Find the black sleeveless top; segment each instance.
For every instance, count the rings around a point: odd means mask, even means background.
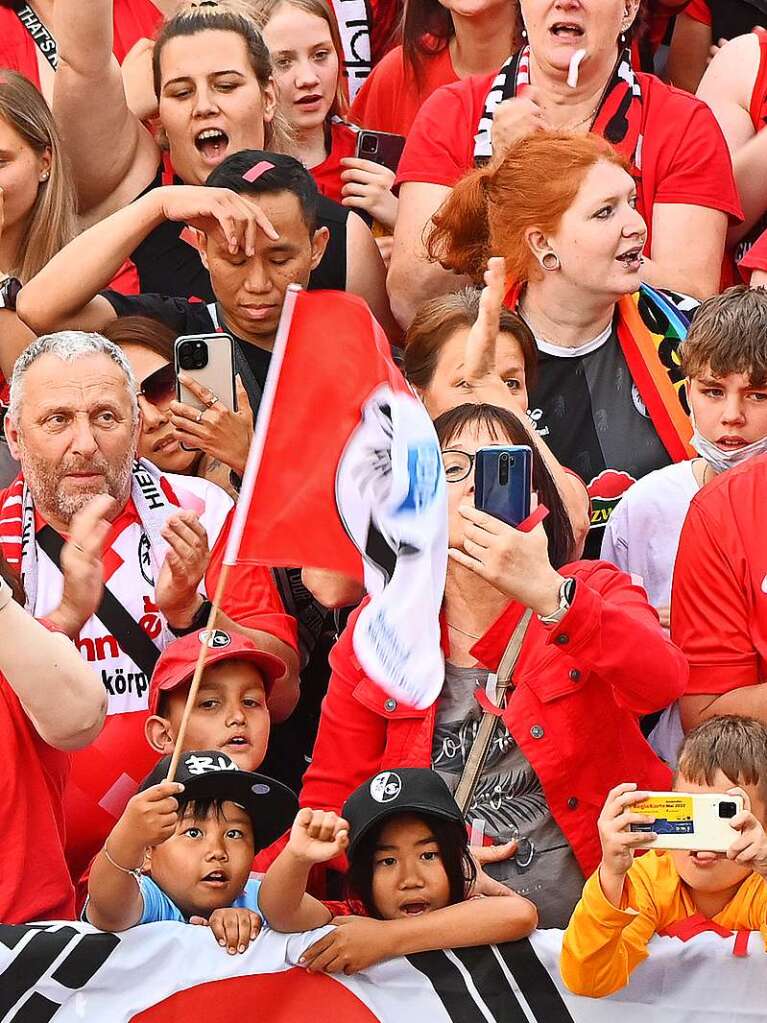
[[[208,303],[215,300],[208,272],[202,263],[196,249],[183,239],[184,224],[166,221],[153,230],[136,248],[131,255],[133,281],[130,290],[134,293],[149,293],[184,298],[196,298]],[[330,235],[327,248],[319,265],[311,274],[308,290],[332,289],[342,291],[346,289],[347,260],[347,221],[351,211],[320,194],[318,209],[318,225],[327,227]],[[141,194],[143,195],[164,184],[183,184],[179,178],[171,176],[162,164],[154,179]]]
[[[712,26],[712,37],[715,43],[721,38],[729,40],[737,36],[750,33],[755,27],[767,27],[767,2],[763,0],[707,0],[711,14]]]

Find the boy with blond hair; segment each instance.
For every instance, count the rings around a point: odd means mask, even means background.
[[[729,822],[734,836],[726,855],[707,851],[652,850],[634,860],[634,849],[655,839],[652,833],[630,831],[631,824],[647,824],[654,820],[631,809],[650,794],[636,791],[635,783],[623,783],[610,791],[598,822],[603,855],[598,871],[587,881],[564,936],[560,967],[565,985],[576,994],[594,997],[608,996],[628,984],[632,972],[648,955],[648,942],[657,933],[697,913],[730,930],[760,930],[767,939],[767,839],[764,828],[767,811],[767,727],[755,719],[736,716],[711,718],[688,734],[681,748],[673,790],[692,793],[743,794],[746,808]]]

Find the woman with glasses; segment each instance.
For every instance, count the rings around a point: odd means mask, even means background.
[[[237,492],[232,480],[232,473],[242,474],[252,434],[252,416],[246,394],[239,395],[239,413],[228,413],[222,429],[226,436],[222,450],[215,444],[207,450],[193,450],[182,447],[173,424],[171,404],[176,399],[176,377],[173,360],[175,333],[163,323],[146,317],[121,317],[108,325],[101,333],[122,348],[140,384],[138,398],[142,424],[138,447],[138,456],[149,460],[165,472],[201,477],[219,485],[236,500]]]
[[[338,812],[349,791],[380,770],[414,766],[435,768],[455,792],[484,710],[496,701],[493,674],[523,612],[531,611],[508,698],[501,707],[486,760],[464,817],[474,833],[475,857],[484,866],[479,891],[498,891],[499,882],[535,902],[542,927],[565,926],[587,877],[601,859],[596,820],[608,790],[621,781],[635,780],[640,788],[665,789],[672,776],[641,735],[637,717],[667,705],[684,690],[688,671],[683,656],[665,637],[642,589],[609,563],[572,561],[573,532],[553,478],[522,424],[514,414],[487,404],[464,404],[440,415],[435,422],[448,484],[449,561],[442,615],[445,668],[442,692],[433,706],[420,711],[398,704],[364,673],[352,649],[356,611],[331,655],[332,674],[311,763],[305,775],[300,804]],[[477,450],[490,444],[529,444],[532,448],[532,486],[549,515],[530,532],[519,531],[474,508],[474,470]]]

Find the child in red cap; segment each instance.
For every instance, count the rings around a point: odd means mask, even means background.
[[[206,630],[198,630],[171,643],[158,658],[150,683],[149,714],[145,727],[147,741],[159,754],[166,755],[174,751],[179,728],[201,644],[206,643],[209,648],[201,681],[184,740],[184,749],[218,749],[228,754],[241,770],[255,771],[263,761],[269,739],[270,723],[267,701],[273,683],[285,673],[286,665],[279,657],[261,650],[248,638],[238,633],[215,629],[210,633]]]

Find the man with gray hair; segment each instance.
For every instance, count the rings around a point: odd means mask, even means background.
[[[19,357],[14,367],[5,431],[11,451],[21,464],[21,475],[0,497],[0,549],[22,578],[29,612],[63,629],[97,670],[108,693],[108,721],[94,745],[74,756],[66,807],[69,866],[76,881],[111,829],[140,780],[153,766],[157,755],[144,740],[149,678],[158,655],[174,638],[204,627],[220,571],[233,505],[223,490],[200,478],[162,474],[151,462],[135,460],[140,423],[136,381],[121,349],[98,334],[66,331],[39,337]],[[222,604],[221,627],[244,633],[261,648],[280,657],[288,669],[270,693],[270,710],[279,720],[292,710],[298,694],[295,622],[285,614],[268,570],[257,566],[235,566]],[[230,727],[242,731],[242,722],[233,720]]]

